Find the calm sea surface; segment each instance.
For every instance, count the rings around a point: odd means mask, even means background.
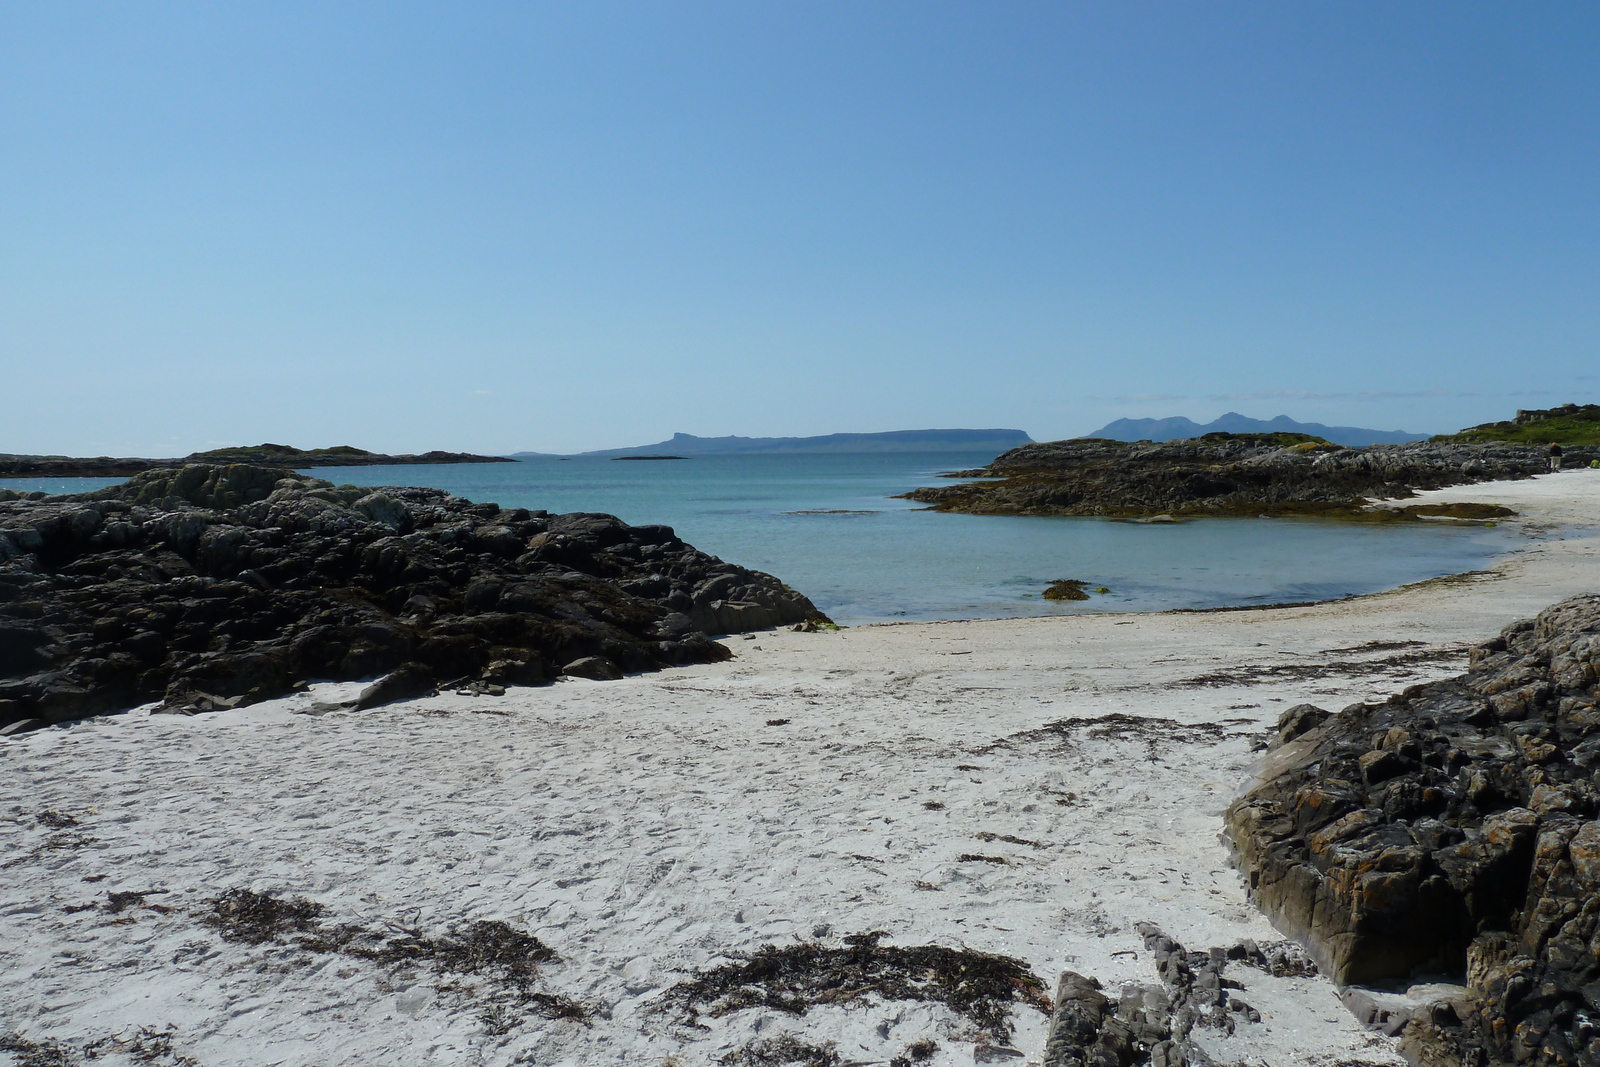
[[[324,468],[307,472],[342,484],[434,486],[471,499],[533,509],[608,512],[632,523],[668,523],[688,542],[723,559],[776,574],[841,623],[918,619],[949,619],[1238,605],[1321,599],[1368,592],[1479,567],[1512,547],[1516,537],[1504,527],[1366,526],[1309,520],[1211,519],[1169,526],[1138,525],[1091,518],[967,516],[930,512],[892,495],[935,482],[938,472],[981,465],[994,457],[988,453],[816,456],[716,456],[673,461],[533,460],[505,464]],[[1038,597],[1050,580],[1077,578],[1112,591],[1079,603],[1051,602]],[[4,480],[0,485],[20,490],[76,493],[115,482],[107,479]]]

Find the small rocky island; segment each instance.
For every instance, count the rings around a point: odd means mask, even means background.
[[[297,469],[333,466],[357,466],[516,462],[508,457],[434,451],[418,454],[386,455],[348,446],[304,450],[286,445],[264,443],[257,446],[232,447],[196,453],[181,459],[162,459],[95,457],[87,458],[52,456],[0,454],[0,478],[128,477],[145,471],[201,463],[221,464],[240,463]]]
[[[828,621],[808,599],[769,575],[728,564],[687,545],[666,526],[632,526],[603,513],[555,515],[468,501],[435,489],[338,486],[288,470],[240,464],[198,464],[144,472],[123,484],[79,495],[47,496],[0,489],[0,733],[57,723],[161,700],[174,711],[233,707],[284,695],[314,679],[349,680],[388,675],[363,698],[369,704],[423,694],[440,684],[492,686],[546,683],[562,673],[600,679],[730,656],[710,635]]]
[[[950,477],[988,479],[915,489],[904,497],[930,504],[933,510],[978,514],[1149,517],[1293,515],[1357,518],[1407,518],[1430,512],[1417,508],[1371,511],[1369,501],[1411,497],[1417,491],[1485,481],[1529,477],[1547,469],[1545,449],[1524,444],[1439,441],[1348,448],[1302,434],[1210,434],[1194,439],[1158,443],[1079,439],[1025,445],[1004,453],[986,467],[952,473]],[[1586,445],[1567,448],[1567,465],[1586,464],[1600,455],[1600,447]],[[1458,506],[1462,518],[1493,517],[1492,512]]]

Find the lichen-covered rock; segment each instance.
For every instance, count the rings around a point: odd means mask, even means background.
[[[1600,762],[1600,595],[1566,599],[1473,651],[1469,672],[1444,681],[1412,687],[1382,704],[1356,704],[1302,732],[1287,729],[1265,760],[1257,785],[1229,808],[1226,826],[1255,899],[1281,930],[1304,941],[1324,970],[1339,983],[1372,983],[1430,972],[1462,974],[1469,993],[1463,1010],[1441,1009],[1409,1023],[1406,1038],[1415,1057],[1432,1062],[1600,1065],[1600,787],[1594,778]]]
[[[567,664],[603,659],[615,673],[727,658],[709,635],[824,619],[810,601],[769,575],[727,564],[686,544],[666,526],[632,526],[602,514],[551,515],[466,501],[436,489],[340,487],[286,470],[238,465],[197,465],[146,472],[121,485],[84,495],[0,500],[0,728],[61,722],[162,699],[176,709],[236,706],[284,694],[310,679],[360,679],[396,671],[443,685],[462,679],[499,685],[547,682]]]

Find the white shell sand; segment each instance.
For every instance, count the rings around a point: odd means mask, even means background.
[[[493,697],[440,696],[368,712],[311,713],[305,696],[190,719],[136,713],[0,740],[0,1031],[71,1051],[100,1040],[98,1064],[131,1063],[140,1028],[172,1032],[164,1063],[231,1064],[702,1064],[784,1031],[836,1047],[844,1062],[884,1062],[923,1037],[939,1042],[933,1064],[973,1063],[972,1026],[941,1006],[871,999],[794,1016],[751,1008],[686,1029],[662,993],[689,972],[765,944],[883,929],[893,945],[938,944],[1020,956],[1051,988],[1063,967],[1099,977],[1109,992],[1156,976],[1132,923],[1151,920],[1191,949],[1278,936],[1252,908],[1218,838],[1221,811],[1247,780],[1258,743],[1283,709],[1306,700],[1333,709],[1462,669],[1466,646],[1566,595],[1595,588],[1600,470],[1425,494],[1424,498],[1501,502],[1523,513],[1529,544],[1485,574],[1309,608],[876,626],[824,634],[768,633],[732,642],[734,661],[606,683],[575,681]],[[328,907],[327,921],[442,929],[453,923],[495,918],[530,930],[559,952],[541,986],[593,1008],[591,1025],[533,1017],[497,1036],[481,1019],[486,995],[470,978],[222,940],[195,917],[206,900],[234,887],[308,897]],[[1263,1023],[1197,1034],[1219,1063],[1399,1064],[1388,1040],[1360,1029],[1323,979],[1279,979],[1231,967]],[[1037,1061],[1047,1020],[1019,1002],[1014,1046]],[[132,889],[173,910],[63,910]],[[1151,719],[1045,730],[1048,724],[1113,715]],[[76,817],[78,827],[50,828],[36,818],[48,810]],[[328,685],[314,694],[324,701],[360,687]]]

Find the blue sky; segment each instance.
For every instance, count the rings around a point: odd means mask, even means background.
[[[172,455],[227,443],[353,444],[383,450],[564,451],[657,441],[673,433],[793,435],[938,426],[1019,427],[1042,439],[1080,434],[1118,416],[1249,414],[1435,432],[1600,393],[1600,6],[1592,3],[826,3],[51,3],[0,5],[0,451]]]

